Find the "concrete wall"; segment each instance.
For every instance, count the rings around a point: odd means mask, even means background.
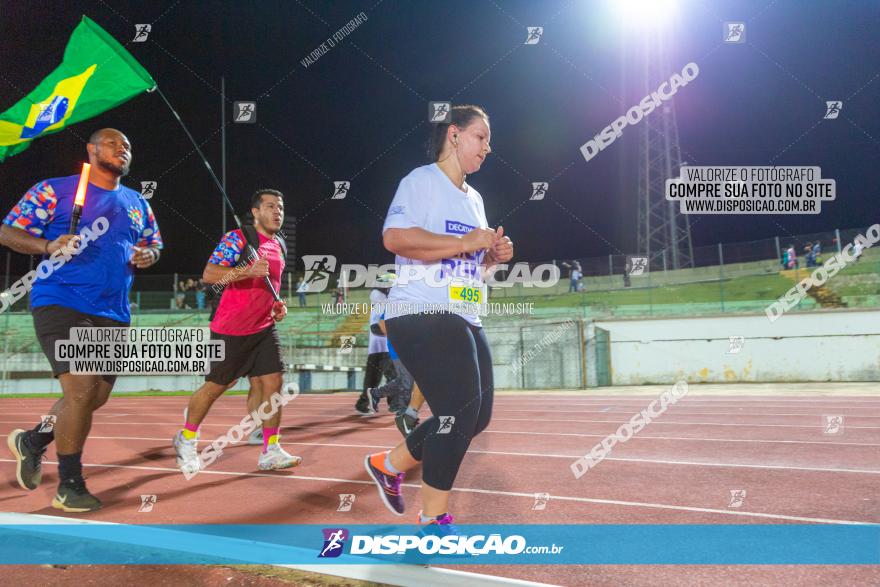
[[[499,389],[581,388],[585,377],[590,387],[596,385],[595,354],[589,345],[594,325],[610,332],[612,385],[668,384],[683,378],[690,382],[880,381],[880,310],[842,310],[787,314],[771,324],[764,315],[727,315],[646,319],[597,320],[586,328],[583,338],[577,321],[523,319],[486,324],[486,330],[493,352],[495,386]],[[366,348],[355,348],[351,354],[340,354],[336,348],[284,349],[287,362],[365,366]],[[195,390],[201,383],[202,377],[182,376],[118,377],[116,391],[169,390]],[[15,393],[60,391],[56,380],[48,379],[0,380],[0,393]],[[8,358],[7,370],[48,371],[48,364],[42,354],[18,354]],[[313,390],[347,389],[347,373],[312,373]],[[744,336],[744,345],[737,354],[729,354],[730,336]],[[357,389],[362,385],[363,371],[357,374]],[[247,389],[247,381],[240,381],[237,389]],[[527,358],[521,368],[516,367],[521,357]],[[588,368],[583,374],[585,356]]]
[[[119,392],[135,392],[147,390],[172,391],[195,391],[204,381],[204,376],[186,375],[156,375],[152,376],[119,376],[113,390]],[[307,363],[363,367],[366,362],[366,348],[355,348],[351,354],[340,354],[336,348],[306,348],[289,352],[285,348],[285,360],[298,364]],[[35,393],[60,392],[60,386],[57,380],[47,377],[30,379],[0,379],[0,393]],[[50,371],[50,366],[43,353],[16,353],[7,359],[5,371]],[[317,390],[348,389],[347,372],[313,372],[312,377],[312,389]],[[241,379],[233,390],[248,390],[248,384],[246,379]],[[357,376],[358,390],[362,384],[363,372],[358,372]],[[298,382],[295,374],[286,375],[284,380]]]
[[[842,310],[787,314],[772,323],[764,316],[715,316],[709,317],[596,321],[596,325],[609,331],[611,336],[612,381],[614,385],[632,385],[650,383],[670,383],[682,378],[690,382],[784,382],[807,381],[880,381],[880,311]],[[737,354],[729,354],[730,336],[744,336],[744,345]]]

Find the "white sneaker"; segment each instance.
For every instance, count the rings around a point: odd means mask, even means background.
[[[177,464],[181,471],[187,474],[192,475],[198,472],[201,468],[201,464],[198,453],[197,440],[198,436],[192,440],[188,440],[183,436],[181,431],[178,431],[173,438],[172,443],[176,453],[176,458]]]
[[[263,432],[262,428],[257,428],[250,434],[247,440],[247,445],[258,445],[262,446],[263,442]]]
[[[289,468],[297,466],[302,462],[302,457],[291,455],[284,451],[278,443],[273,443],[268,445],[266,453],[260,453],[258,464],[259,470],[271,470]]]

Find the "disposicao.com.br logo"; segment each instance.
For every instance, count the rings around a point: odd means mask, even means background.
[[[472,556],[487,555],[552,554],[560,554],[564,547],[555,545],[528,546],[525,537],[516,534],[504,537],[498,533],[468,535],[460,534],[440,536],[429,534],[404,534],[372,535],[350,534],[346,528],[323,529],[323,544],[318,558],[338,557],[345,549],[346,540],[350,542],[347,554],[356,555],[405,555],[411,553],[423,555],[468,555]]]

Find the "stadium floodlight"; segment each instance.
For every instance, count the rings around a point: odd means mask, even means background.
[[[613,8],[625,26],[639,29],[660,28],[667,24],[677,12],[678,6],[677,0],[612,0]]]

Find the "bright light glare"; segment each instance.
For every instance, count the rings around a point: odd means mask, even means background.
[[[677,12],[678,4],[677,0],[612,0],[612,5],[625,26],[637,28],[659,28],[668,23]]]

